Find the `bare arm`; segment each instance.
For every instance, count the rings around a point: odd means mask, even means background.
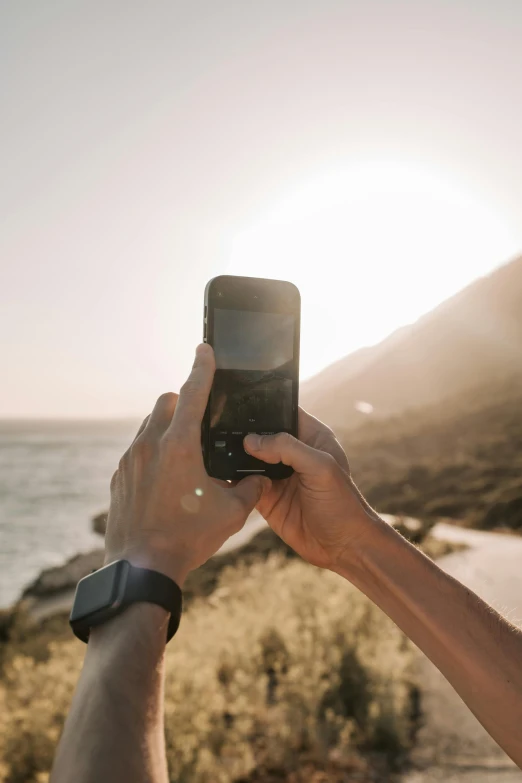
[[[258,509],[277,533],[309,562],[336,571],[360,589],[388,615],[438,667],[486,729],[522,769],[522,633],[467,588],[442,570],[378,517],[361,496],[351,478],[346,455],[330,429],[301,410],[299,441],[287,434],[247,437],[244,446],[254,455],[268,462],[282,462],[293,466],[296,472],[287,483],[279,482],[259,500]]]
[[[164,655],[168,614],[159,607],[148,604],[135,604],[109,623],[92,630],[83,668],[56,756],[51,783],[73,780],[83,783],[90,781],[117,781],[167,783],[168,779],[164,745],[163,706]]]
[[[214,358],[210,346],[199,346],[193,369],[179,396],[171,393],[160,396],[152,413],[143,423],[132,445],[123,457],[111,483],[111,502],[105,542],[106,564],[123,558],[136,565],[164,573],[182,587],[187,574],[210,558],[231,535],[239,530],[270,481],[259,476],[249,476],[234,487],[210,479],[204,469],[200,440],[201,424],[214,374]],[[105,781],[132,783],[164,783],[168,781],[163,723],[164,654],[167,635],[168,613],[158,606],[141,602],[130,607],[107,623],[91,630],[84,666],[58,748],[51,778],[52,783],[101,783]]]
[[[385,612],[435,664],[489,733],[515,762],[522,768],[522,632],[506,620],[474,593],[444,571],[387,525],[375,525],[375,532],[360,549],[345,553],[335,570],[354,584]]]

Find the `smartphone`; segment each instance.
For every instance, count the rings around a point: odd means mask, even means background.
[[[275,479],[287,478],[293,470],[282,463],[268,464],[253,457],[244,450],[243,439],[248,433],[269,434],[286,431],[297,437],[300,327],[300,295],[296,285],[284,281],[224,275],[211,279],[205,289],[203,339],[214,348],[216,363],[216,371],[202,427],[202,444],[206,469],[210,476],[227,480],[236,480],[255,472]]]

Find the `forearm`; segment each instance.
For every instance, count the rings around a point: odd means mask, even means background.
[[[73,779],[78,783],[124,780],[128,783],[164,783],[168,780],[165,756],[163,714],[164,653],[166,639],[168,614],[158,606],[143,603],[134,605],[108,623],[92,630],[84,666],[58,748],[50,783],[68,783]]]
[[[374,534],[357,552],[347,553],[336,570],[351,581],[386,613],[433,662],[445,676],[485,728],[518,765],[522,766],[522,633],[471,591],[446,573],[384,523],[376,523]]]

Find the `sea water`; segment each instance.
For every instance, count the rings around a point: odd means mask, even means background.
[[[5,607],[17,599],[24,587],[38,575],[43,568],[59,564],[76,553],[102,547],[102,539],[91,531],[91,516],[108,508],[110,480],[120,458],[132,440],[139,425],[139,421],[0,421],[0,607]]]

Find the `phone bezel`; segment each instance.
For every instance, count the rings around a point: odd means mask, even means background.
[[[301,303],[299,290],[293,283],[277,280],[227,275],[220,275],[210,280],[205,287],[204,304],[204,340],[213,346],[214,334],[214,308],[220,306],[226,309],[240,309],[265,312],[279,312],[292,314],[295,318],[293,363],[294,369],[294,381],[292,389],[292,427],[290,431],[296,438],[298,433],[299,365],[300,335],[300,315]],[[206,410],[202,427],[202,447],[206,471],[213,477],[228,480],[236,480],[244,477],[250,473],[260,473],[274,479],[288,478],[293,472],[292,468],[281,463],[273,465],[259,462],[259,467],[240,469],[237,463],[233,466],[218,459],[213,459],[210,447],[210,403]],[[253,461],[245,453],[245,464]],[[224,295],[219,297],[219,290]]]

